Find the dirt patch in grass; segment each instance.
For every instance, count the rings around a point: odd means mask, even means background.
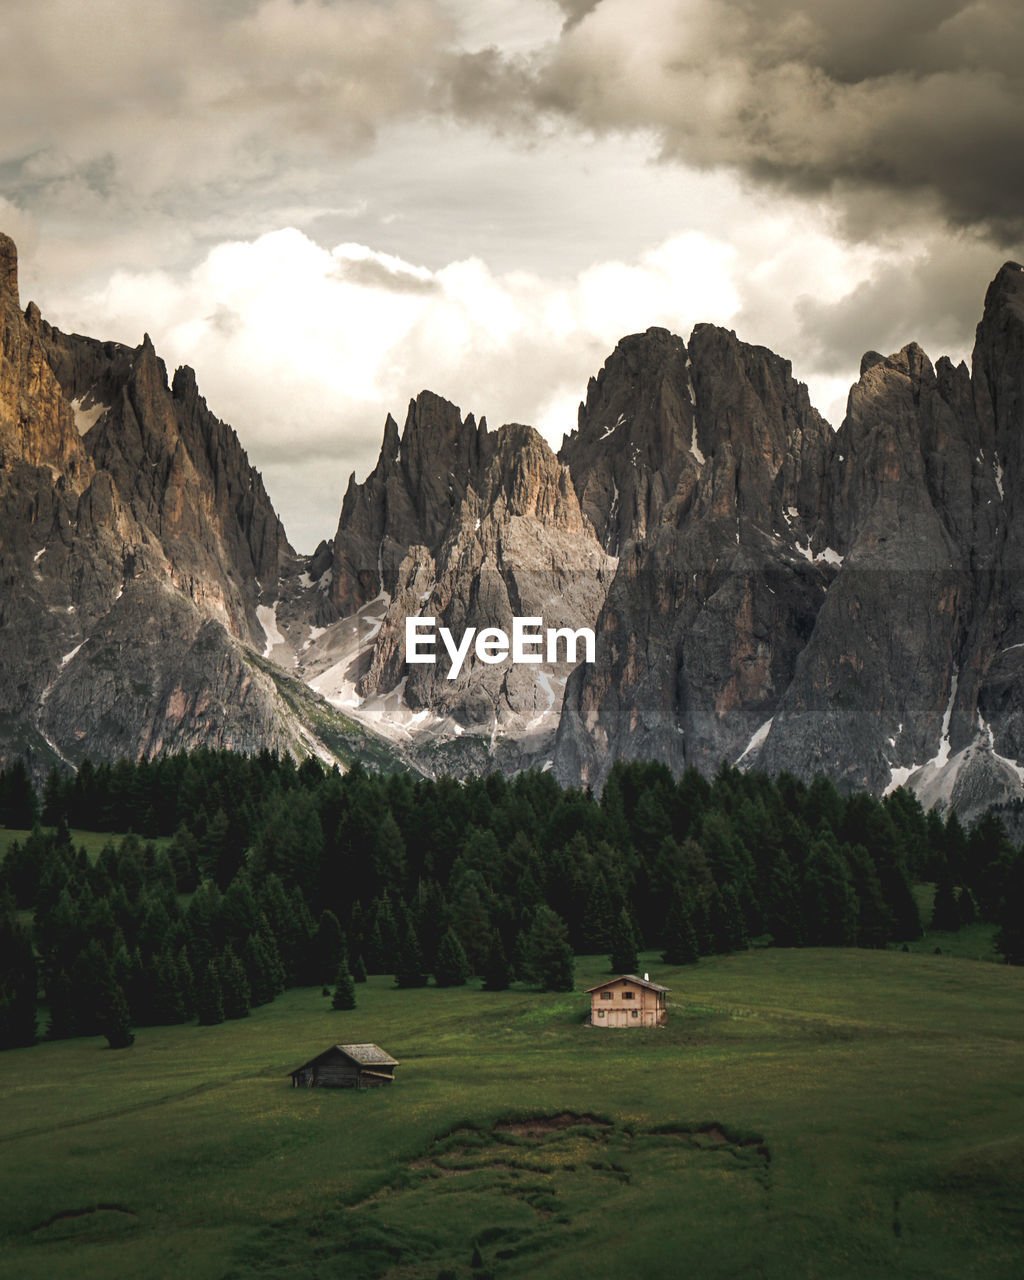
[[[31,1228],[32,1233],[42,1231],[61,1223],[94,1215],[109,1213],[128,1216],[134,1219],[137,1215],[123,1205],[111,1203],[101,1203],[86,1207],[61,1211],[53,1215],[49,1219]]]
[[[134,1225],[138,1216],[125,1206],[117,1203],[99,1203],[94,1205],[60,1211],[44,1221],[29,1229],[29,1235],[38,1242],[62,1240],[72,1236],[92,1236],[118,1232]]]
[[[590,1114],[579,1115],[567,1112],[562,1112],[548,1116],[539,1116],[522,1120],[504,1120],[496,1122],[492,1129],[495,1134],[510,1134],[531,1138],[541,1138],[553,1133],[580,1126],[612,1127],[609,1121]]]

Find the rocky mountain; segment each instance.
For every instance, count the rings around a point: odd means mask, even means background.
[[[687,342],[659,328],[624,338],[589,386],[576,428],[554,459],[540,440],[517,427],[490,435],[451,405],[425,394],[412,404],[403,433],[389,417],[377,467],[362,485],[350,482],[334,543],[321,549],[331,607],[343,616],[373,615],[345,693],[354,714],[381,715],[415,751],[429,737],[428,761],[437,760],[439,739],[474,736],[492,767],[543,761],[565,782],[600,785],[615,759],[651,757],[712,772],[722,760],[805,776],[826,771],[842,785],[882,791],[906,781],[931,803],[971,810],[1024,796],[1017,664],[1024,663],[1024,611],[1019,603],[1021,399],[1024,376],[1024,271],[1007,263],[989,290],[971,369],[929,359],[913,342],[890,357],[868,352],[838,432],[820,419],[787,361],[716,326],[698,325]],[[544,611],[559,599],[558,625],[595,626],[598,654],[569,675],[552,741],[552,714],[527,743],[523,716],[510,715],[539,688],[539,673],[470,665],[453,688],[434,669],[405,666],[399,626],[406,615],[430,611],[458,625],[496,625],[512,612]],[[566,565],[562,533],[573,540],[573,568],[562,580],[582,578],[586,589],[575,595],[545,579],[534,594],[505,589],[526,563],[524,545],[539,547],[550,566]],[[506,448],[532,478],[524,492],[559,494],[531,507],[532,541],[517,544],[508,536]],[[579,509],[569,500],[559,469],[570,481]]]
[[[16,249],[8,237],[0,237],[0,581],[0,761],[26,752],[38,774],[59,760],[72,767],[83,758],[137,757],[200,744],[317,752],[330,759],[364,747],[378,753],[382,746],[263,658],[279,576],[298,561],[262,486],[232,430],[209,413],[189,368],[179,369],[171,382],[148,337],[137,349],[63,333],[49,326],[32,303],[22,314],[18,294]]]
[[[411,403],[403,432],[389,416],[377,465],[363,485],[350,481],[324,579],[326,597],[338,616],[358,618],[353,649],[349,622],[337,623],[298,655],[300,668],[314,686],[357,714],[391,726],[431,768],[510,768],[544,759],[556,729],[565,681],[573,667],[563,646],[554,662],[488,664],[471,651],[453,679],[452,665],[439,640],[434,640],[435,663],[406,664],[406,618],[427,617],[456,637],[494,627],[511,634],[514,617],[536,617],[552,628],[593,626],[617,562],[602,548],[591,522],[583,515],[570,475],[538,433],[528,426],[507,425],[494,432],[427,391]]]
[[[822,770],[844,785],[882,790],[907,781],[926,801],[969,811],[1022,796],[1019,677],[1024,659],[1020,597],[1020,427],[1024,364],[1024,271],[1007,263],[989,289],[970,370],[943,359],[934,366],[914,343],[888,358],[868,353],[838,432],[825,431],[782,360],[702,325],[690,338],[691,414],[680,394],[681,344],[669,351],[662,334],[646,335],[645,359],[660,361],[673,392],[662,403],[684,406],[673,454],[685,454],[686,422],[693,421],[691,478],[681,475],[653,531],[650,510],[636,515],[599,623],[599,662],[576,671],[567,690],[554,760],[560,776],[600,782],[614,756],[652,755],[709,770],[721,759],[806,776]],[[578,491],[585,495],[608,463],[596,456],[626,378],[613,356],[602,378],[588,397],[578,432],[564,445]],[[659,456],[653,475],[667,471]]]
[[[309,557],[296,556],[233,431],[209,412],[187,367],[169,377],[147,337],[137,349],[61,333],[18,302],[14,245],[0,240],[0,575],[0,755],[31,749],[75,763],[82,755],[147,754],[197,742],[321,752],[358,741],[380,761],[398,758],[429,771],[548,766],[565,782],[600,786],[615,759],[649,757],[713,772],[722,760],[883,791],[906,782],[928,803],[971,811],[1024,798],[1024,575],[1024,270],[1007,262],[989,287],[970,368],[930,360],[914,342],[891,356],[867,353],[838,431],[822,421],[786,360],[719,327],[699,324],[687,340],[658,328],[622,339],[588,389],[575,427],[556,455],[531,427],[512,424],[494,430],[429,391],[411,401],[403,428],[388,415],[377,465],[364,481],[350,480],[335,533]],[[596,633],[593,662],[559,647],[517,664],[468,641],[455,666],[440,640],[512,632],[514,618],[538,618],[545,629]],[[407,619],[430,631],[437,662],[408,662]]]

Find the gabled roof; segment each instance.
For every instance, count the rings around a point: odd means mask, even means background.
[[[397,1061],[378,1046],[374,1044],[350,1044],[333,1046],[361,1065],[399,1065]]]
[[[375,1044],[338,1044],[332,1046],[288,1074],[294,1075],[299,1071],[319,1064],[329,1057],[339,1053],[346,1057],[356,1065],[362,1067],[396,1066],[400,1063]]]
[[[671,989],[635,975],[627,974],[611,979],[585,991],[588,995],[619,982],[627,982],[653,991],[657,993],[667,993]]]

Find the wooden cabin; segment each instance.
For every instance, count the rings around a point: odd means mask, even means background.
[[[598,1027],[651,1027],[664,1025],[667,1020],[666,994],[670,989],[634,975],[623,975],[587,990],[591,997],[591,1025]]]
[[[290,1073],[294,1088],[324,1087],[331,1088],[363,1088],[376,1087],[392,1083],[394,1079],[394,1069],[399,1063],[378,1046],[373,1044],[349,1044],[333,1046]]]

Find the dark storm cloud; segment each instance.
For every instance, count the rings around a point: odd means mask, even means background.
[[[1024,229],[1024,8],[1018,0],[805,0],[557,0],[566,21],[560,33],[530,54],[459,50],[458,6],[441,0],[176,0],[142,8],[122,1],[41,0],[5,15],[5,46],[19,53],[0,79],[1,155],[7,199],[35,208],[167,209],[250,204],[252,195],[285,180],[312,192],[330,167],[372,147],[383,126],[446,113],[535,140],[567,124],[595,133],[641,133],[653,137],[663,159],[704,169],[730,169],[767,188],[831,195],[850,216],[848,231],[868,235],[906,224],[908,210],[931,206],[953,225],[974,226],[1007,245]]]
[[[873,207],[875,229],[903,221],[902,204],[932,203],[952,225],[979,227],[998,242],[1011,243],[1024,232],[1024,20],[1019,0],[964,3],[960,0],[864,0],[855,6],[834,0],[601,0],[596,6],[562,0],[569,22],[556,43],[530,69],[528,90],[521,61],[504,65],[507,104],[520,111],[527,95],[533,109],[598,131],[649,130],[657,140],[662,157],[705,168],[729,167],[758,182],[806,194],[831,193],[856,205],[859,217]],[[486,94],[452,81],[457,110],[497,118],[501,69],[492,66]],[[857,192],[885,193],[891,202],[857,203]]]

